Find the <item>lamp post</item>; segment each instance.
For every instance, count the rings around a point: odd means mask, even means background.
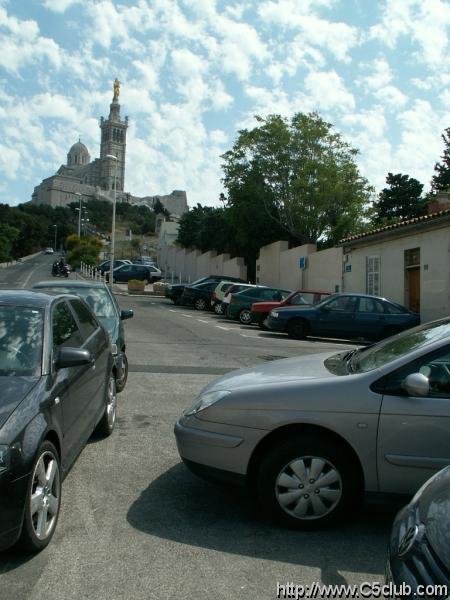
[[[109,154],[105,157],[115,161],[114,184],[113,208],[112,221],[112,232],[111,236],[110,257],[110,270],[109,282],[111,293],[113,290],[113,273],[114,265],[115,243],[115,231],[116,209],[116,204],[117,172],[117,164],[118,160],[116,156]]]
[[[78,238],[82,237],[81,236],[81,210],[82,198],[82,194],[77,192],[75,192],[74,195],[79,197],[79,208],[75,209],[79,211],[78,220]]]
[[[54,241],[55,251],[57,251],[57,226],[56,224],[51,226],[55,228],[55,234]]]

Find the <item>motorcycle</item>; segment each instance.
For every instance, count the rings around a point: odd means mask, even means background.
[[[52,266],[52,270],[51,272],[52,276],[57,277],[63,277],[68,278],[70,273],[70,266],[67,264],[62,265],[58,262],[54,262]]]

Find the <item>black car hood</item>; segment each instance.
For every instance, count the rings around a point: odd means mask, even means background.
[[[426,536],[430,544],[435,552],[450,572],[450,467],[447,467],[439,472],[422,491],[419,501],[419,510],[420,520],[425,526]]]
[[[40,377],[2,376],[0,378],[0,387],[1,391],[0,396],[0,429],[12,413],[37,383]]]

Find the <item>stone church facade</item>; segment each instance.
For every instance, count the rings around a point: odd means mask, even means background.
[[[124,191],[125,173],[126,139],[128,124],[128,116],[121,120],[119,99],[120,89],[120,82],[116,79],[114,83],[114,93],[108,118],[101,117],[100,122],[101,135],[100,156],[92,161],[88,149],[80,140],[71,147],[67,155],[67,164],[61,166],[55,174],[45,179],[35,188],[31,198],[33,204],[45,204],[53,206],[65,206],[73,202],[87,202],[91,199],[96,199],[113,201],[115,187],[117,202],[127,202],[140,205],[146,205],[151,209],[158,199],[171,214],[179,216],[188,211],[186,191],[176,190],[167,195],[161,195],[138,197]]]

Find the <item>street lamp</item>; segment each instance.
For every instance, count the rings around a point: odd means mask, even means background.
[[[115,243],[115,230],[116,208],[116,199],[117,177],[117,168],[118,158],[113,155],[109,154],[105,157],[115,161],[114,184],[113,208],[112,223],[112,230],[110,252],[110,269],[109,284],[112,293],[113,290],[113,273],[114,265]]]
[[[81,193],[75,192],[74,195],[79,197],[79,208],[74,209],[79,211],[78,220],[78,238],[82,237],[81,236],[81,211],[82,195]]]
[[[51,226],[55,228],[54,244],[54,248],[56,252],[57,250],[57,226],[56,224]]]

